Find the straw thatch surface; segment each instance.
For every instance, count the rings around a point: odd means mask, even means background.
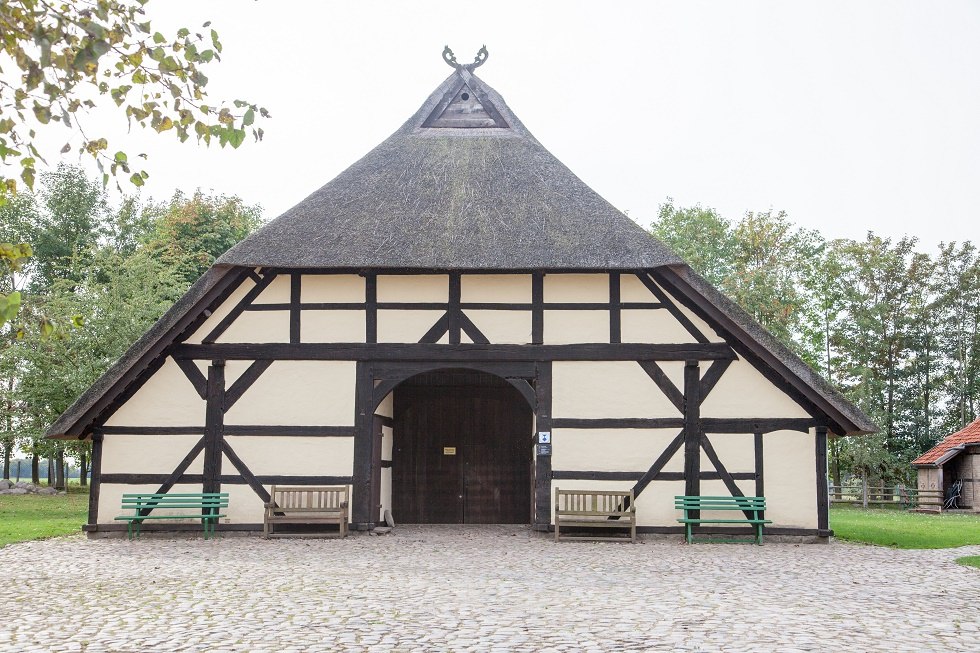
[[[464,71],[453,73],[404,126],[350,168],[223,256],[220,264],[298,268],[518,269],[640,269],[681,262],[675,254],[597,194],[535,140],[494,91]],[[508,128],[421,128],[424,121],[446,96],[465,82],[504,117]]]

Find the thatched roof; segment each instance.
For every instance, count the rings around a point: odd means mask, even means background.
[[[453,72],[402,127],[347,170],[221,257],[218,263],[256,267],[303,268],[498,269],[641,269],[682,262],[674,253],[596,193],[550,153],[526,129],[497,92],[463,68]]]
[[[843,433],[864,433],[877,429],[865,415],[731,301],[696,274],[671,251],[590,189],[532,136],[495,91],[460,66],[398,131],[343,173],[271,223],[227,252],[183,297],[49,428],[48,437],[84,437],[100,412],[135,388],[179,336],[250,268],[265,267],[293,269],[512,270],[657,270],[674,291],[706,311],[736,342],[732,345],[772,369],[789,387],[831,417]]]

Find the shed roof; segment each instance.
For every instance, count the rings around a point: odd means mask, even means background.
[[[506,269],[642,269],[683,262],[676,254],[596,193],[547,150],[528,131],[499,94],[462,66],[452,73],[401,128],[334,179],[223,255],[218,264],[285,268]]]
[[[931,449],[911,462],[916,466],[939,466],[956,455],[967,445],[980,445],[980,420],[979,418],[962,429],[946,437]]]

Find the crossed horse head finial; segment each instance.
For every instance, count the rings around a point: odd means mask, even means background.
[[[488,59],[488,52],[485,44],[481,47],[476,56],[473,63],[469,64],[459,64],[456,60],[455,55],[447,44],[442,53],[442,57],[447,64],[458,70],[463,69],[471,72],[476,68],[482,65]]]

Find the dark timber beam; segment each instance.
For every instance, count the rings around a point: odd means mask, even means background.
[[[551,509],[552,457],[548,455],[535,455],[534,489],[534,513],[532,519],[535,530],[547,531],[551,522]],[[535,414],[536,432],[532,437],[532,447],[537,447],[537,432],[550,432],[552,428],[552,364],[548,362],[543,362],[537,365],[537,374],[535,384]]]
[[[700,410],[700,369],[697,361],[687,361],[684,370],[684,410],[685,492],[686,496],[695,496],[700,495],[700,461],[701,439]],[[697,519],[700,514],[696,511],[692,511],[692,518]]]
[[[222,464],[222,448],[225,393],[225,363],[221,360],[214,360],[208,369],[208,384],[204,442],[204,458],[203,469],[204,473],[203,492],[208,493],[220,492],[220,479]]]
[[[369,530],[375,526],[380,517],[379,512],[372,504],[373,464],[376,457],[374,449],[377,444],[374,435],[373,423],[374,399],[374,374],[370,363],[358,362],[356,367],[354,449],[353,473],[352,521],[357,529]]]
[[[736,356],[729,346],[723,343],[661,344],[607,344],[535,345],[473,344],[452,345],[428,343],[392,344],[275,343],[243,344],[219,343],[215,344],[185,344],[175,347],[174,358],[193,359],[257,360],[336,360],[441,362],[454,363],[474,361],[537,361],[572,360],[658,361],[717,360],[731,359]],[[443,315],[429,337],[440,331],[439,337],[446,333],[448,317]]]
[[[98,524],[98,519],[100,491],[102,480],[101,468],[102,464],[102,453],[104,437],[102,433],[98,432],[94,432],[91,437],[93,442],[91,456],[91,472],[88,509],[88,524]]]
[[[818,529],[829,529],[829,502],[827,476],[827,426],[818,426],[816,429],[815,446],[816,459],[817,501]]]
[[[701,418],[701,429],[709,433],[767,433],[777,431],[796,431],[808,433],[811,428],[817,425],[818,421],[811,418]]]
[[[609,293],[610,343],[620,343],[622,338],[621,331],[621,276],[619,272],[611,272],[609,275]]]

